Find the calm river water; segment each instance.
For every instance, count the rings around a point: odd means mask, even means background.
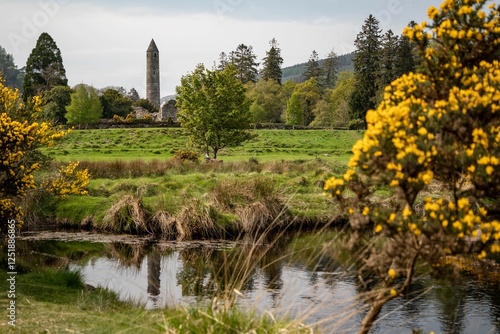
[[[118,241],[108,236],[85,235],[75,240],[67,240],[67,234],[60,238],[53,234],[40,240],[28,238],[20,241],[19,249],[29,257],[33,265],[65,266],[82,272],[88,285],[106,287],[114,291],[124,300],[132,300],[144,304],[146,308],[153,308],[204,303],[212,303],[216,295],[220,301],[229,292],[237,291],[237,303],[243,308],[254,308],[280,315],[287,315],[318,326],[326,333],[355,333],[361,321],[365,305],[355,299],[357,295],[362,290],[354,275],[343,270],[341,265],[330,254],[333,246],[325,247],[327,240],[335,238],[335,232],[327,232],[320,235],[305,234],[281,236],[278,240],[227,242],[146,242],[128,237]],[[500,333],[500,283],[486,280],[465,272],[460,280],[454,280],[422,278],[416,281],[408,298],[395,300],[386,305],[372,333],[410,333],[414,330],[421,330],[425,333]],[[45,238],[66,240],[46,240]]]

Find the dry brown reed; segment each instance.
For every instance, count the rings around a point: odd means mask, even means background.
[[[80,167],[84,169],[88,169],[93,178],[107,178],[112,179],[142,177],[157,177],[172,173],[183,174],[196,172],[203,173],[213,172],[218,173],[232,172],[233,173],[259,173],[263,172],[276,174],[291,173],[304,173],[312,169],[326,173],[332,172],[341,173],[345,170],[345,166],[339,163],[327,162],[317,159],[309,161],[283,161],[259,162],[253,158],[246,161],[221,163],[184,161],[177,159],[172,159],[160,160],[156,159],[147,161],[139,159],[129,161],[125,160],[101,161],[80,161]],[[52,162],[51,169],[56,170],[65,163],[60,162]]]
[[[126,195],[109,209],[104,216],[102,227],[105,230],[116,232],[124,232],[134,234],[142,234],[151,232],[148,225],[148,215],[144,207],[140,198],[129,195]]]

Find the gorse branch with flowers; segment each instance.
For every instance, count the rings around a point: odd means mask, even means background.
[[[481,259],[500,250],[500,38],[499,6],[484,0],[446,0],[439,8],[431,7],[428,12],[431,22],[406,28],[404,33],[417,46],[422,62],[419,69],[394,81],[385,89],[383,100],[376,110],[369,110],[366,117],[367,129],[363,138],[355,144],[348,171],[342,178],[330,178],[325,184],[324,190],[345,207],[355,236],[360,235],[355,231],[372,229],[374,238],[382,238],[384,243],[372,243],[362,255],[366,261],[359,270],[376,274],[383,292],[374,294],[372,308],[365,319],[364,328],[368,328],[386,301],[404,293],[411,281],[417,261],[425,261],[436,271],[442,270],[445,256],[475,254]],[[395,196],[391,206],[378,205],[375,192],[384,188],[391,189]]]
[[[39,155],[35,154],[36,150],[42,147],[52,146],[55,141],[63,137],[68,131],[56,129],[49,122],[37,122],[42,110],[41,101],[36,95],[29,103],[23,103],[18,90],[5,86],[0,76],[0,150],[1,154],[0,163],[0,232],[4,232],[8,219],[14,219],[18,222],[22,222],[23,212],[20,200],[31,190],[36,188],[34,173],[42,168]],[[76,170],[78,164],[72,162],[69,166],[62,168],[57,178],[51,181],[46,181],[45,186],[55,195],[75,194],[83,194],[89,181],[89,176],[87,170]]]

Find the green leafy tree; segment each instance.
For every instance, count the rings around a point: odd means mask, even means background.
[[[226,147],[239,145],[252,137],[248,130],[250,128],[251,116],[249,109],[249,102],[245,95],[245,87],[236,76],[236,72],[233,66],[229,66],[221,71],[216,70],[210,71],[200,64],[193,72],[181,78],[181,85],[176,88],[177,95],[178,118],[182,127],[188,132],[193,142],[203,148],[207,155],[212,151],[215,160],[219,151]]]
[[[116,115],[123,117],[126,117],[132,110],[132,100],[128,97],[117,90],[112,88],[109,88],[104,91],[100,97],[100,101],[103,108],[103,113],[102,117],[109,119]]]
[[[304,81],[306,81],[312,78],[314,78],[318,81],[322,79],[319,79],[322,77],[323,73],[322,69],[319,64],[319,56],[318,54],[314,49],[306,65],[306,67],[303,76]]]
[[[327,89],[322,99],[318,103],[313,111],[316,116],[314,120],[310,125],[316,127],[334,127],[338,128],[347,127],[350,120],[349,105],[349,101],[355,86],[355,80],[353,72],[349,71],[345,71],[340,73],[333,89]]]
[[[18,69],[14,62],[14,59],[12,55],[7,53],[5,49],[0,46],[0,74],[4,81],[4,85],[11,87],[18,88],[22,88],[22,81],[24,73]]]
[[[23,87],[25,101],[27,101],[33,96],[37,94],[41,94],[45,91],[49,90],[53,87],[58,86],[67,86],[67,81],[66,74],[60,50],[51,36],[47,33],[42,33],[38,39],[35,47],[28,58],[26,68]]]
[[[293,93],[287,103],[286,114],[286,124],[295,125],[302,125],[303,123],[303,113],[302,106],[299,94],[295,93]]]
[[[351,99],[350,104],[352,114],[352,118],[364,119],[367,111],[376,107],[377,82],[377,73],[379,72],[381,41],[381,30],[379,27],[379,22],[373,15],[369,15],[362,26],[362,30],[357,36],[355,43],[356,48],[354,62],[354,70],[356,81],[356,88]]]
[[[45,119],[50,120],[55,124],[66,124],[67,121],[65,117],[66,113],[66,108],[71,102],[71,93],[73,92],[71,88],[67,86],[55,86],[47,91],[45,91],[42,97],[43,105],[42,109]]]
[[[444,259],[476,256],[479,261],[500,251],[500,124],[498,114],[500,110],[500,66],[498,46],[500,42],[500,6],[488,0],[471,1],[447,0],[438,8],[430,7],[428,12],[431,22],[405,28],[405,34],[416,46],[423,63],[417,72],[402,76],[385,89],[383,101],[377,109],[369,111],[366,117],[368,126],[363,138],[355,144],[348,170],[343,177],[326,180],[325,190],[347,210],[352,233],[350,245],[359,251],[359,277],[365,278],[366,295],[371,304],[359,333],[367,333],[385,304],[390,300],[406,294],[415,278],[416,265],[429,267],[432,274],[441,276],[454,271],[454,265]],[[391,205],[381,205],[376,192],[381,189],[392,192]]]
[[[321,90],[318,81],[313,77],[303,83],[297,84],[295,87],[294,92],[299,98],[301,103],[301,107],[303,115],[303,125],[308,126],[314,120],[315,116],[313,111],[315,108],[317,103],[321,98]]]
[[[75,89],[74,93],[71,94],[71,101],[70,105],[66,107],[66,118],[68,124],[88,124],[97,123],[102,116],[103,108],[101,105],[99,97],[95,88],[84,84],[80,84]]]
[[[257,123],[265,123],[263,122],[277,123],[281,122],[281,117],[286,107],[286,102],[282,88],[279,84],[274,81],[261,80],[256,83],[250,83],[246,85],[248,99],[252,101],[250,109],[253,116],[253,121]]]
[[[282,72],[281,67],[283,63],[283,59],[281,56],[281,50],[277,41],[274,37],[270,42],[271,47],[269,51],[266,52],[266,56],[263,60],[263,67],[260,74],[263,80],[273,80],[279,84],[281,84],[282,76]]]
[[[258,72],[257,68],[259,64],[255,62],[257,56],[254,54],[252,46],[247,46],[244,44],[240,44],[235,51],[232,52],[230,61],[234,66],[238,77],[243,84],[250,82],[256,82],[257,80]]]

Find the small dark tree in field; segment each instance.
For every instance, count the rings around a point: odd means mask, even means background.
[[[182,77],[180,86],[176,88],[177,93],[178,118],[182,127],[187,131],[194,143],[202,147],[208,155],[211,151],[215,160],[220,149],[231,146],[236,146],[251,138],[249,131],[251,116],[249,109],[249,102],[245,95],[245,88],[236,75],[234,67],[229,65],[223,71],[206,69],[200,64],[192,73]]]
[[[383,100],[378,108],[367,113],[366,120],[368,126],[363,138],[354,147],[348,170],[344,177],[328,179],[324,189],[347,209],[352,230],[352,245],[357,247],[360,257],[359,277],[366,278],[367,299],[371,304],[359,333],[367,333],[386,301],[405,295],[414,278],[417,264],[427,265],[434,274],[443,274],[453,268],[445,258],[452,256],[474,256],[481,259],[500,251],[500,75],[499,47],[500,43],[500,6],[493,3],[486,9],[487,1],[446,0],[439,9],[431,7],[428,12],[432,22],[405,29],[405,35],[416,44],[423,63],[418,72],[405,75],[391,83],[385,90]],[[394,195],[390,205],[380,205],[375,191],[390,188]],[[369,241],[360,239],[362,230],[368,231]]]

